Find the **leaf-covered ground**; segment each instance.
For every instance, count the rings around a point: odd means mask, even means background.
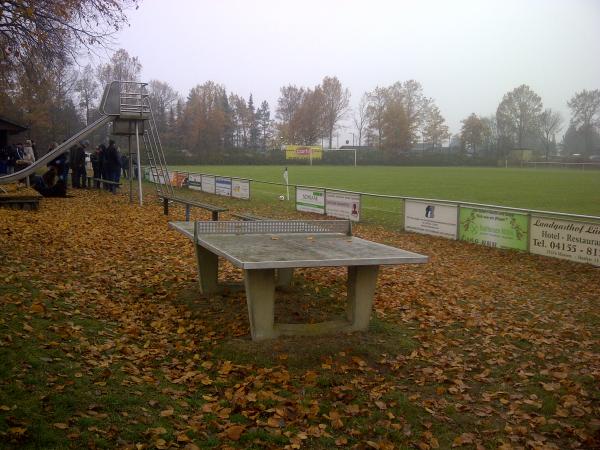
[[[244,293],[232,291],[209,299],[198,294],[195,261],[190,241],[167,229],[167,220],[156,200],[143,207],[129,205],[125,196],[114,196],[101,192],[75,191],[70,199],[44,199],[38,212],[0,209],[0,447],[51,448],[333,448],[442,448],[531,449],[600,448],[600,425],[600,268],[368,226],[354,227],[357,235],[431,256],[428,265],[384,267],[379,277],[373,321],[369,333],[287,338],[257,343],[250,341]],[[290,321],[319,320],[342,312],[346,300],[343,269],[299,270],[291,290],[278,294],[276,319]],[[241,280],[241,272],[224,264],[221,277]],[[170,220],[182,219],[182,211],[174,208]],[[274,216],[276,212],[256,209],[253,213]],[[196,211],[198,219],[209,216]]]

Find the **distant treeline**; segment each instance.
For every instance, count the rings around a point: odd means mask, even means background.
[[[351,122],[345,133],[352,133],[355,145],[372,148],[374,152],[360,153],[360,161],[377,164],[403,164],[418,159],[419,164],[470,164],[475,161],[492,165],[507,158],[512,149],[530,149],[539,158],[549,160],[558,155],[578,154],[585,158],[600,153],[600,89],[576,92],[567,102],[572,114],[563,135],[565,120],[556,110],[544,109],[541,97],[526,85],[519,86],[504,95],[494,114],[483,116],[473,113],[464,119],[459,133],[451,134],[439,108],[431,98],[427,97],[421,84],[413,79],[363,93],[355,110],[350,109],[351,92],[334,76],[327,76],[315,87],[282,86],[274,113],[266,101],[256,102],[252,95],[245,99],[212,80],[193,87],[184,98],[165,81],[150,80],[148,89],[161,140],[171,159],[193,163],[209,163],[278,162],[281,153],[265,154],[267,150],[279,149],[284,144],[323,144],[330,149],[344,126]],[[142,66],[139,60],[120,48],[106,64],[76,68],[68,58],[59,59],[59,71],[34,70],[3,73],[0,95],[0,115],[29,127],[28,137],[36,140],[40,149],[54,141],[58,142],[68,137],[98,116],[97,106],[104,86],[111,80],[139,80]],[[330,155],[323,161],[347,163],[347,157]],[[413,156],[416,149],[423,151],[421,157]]]

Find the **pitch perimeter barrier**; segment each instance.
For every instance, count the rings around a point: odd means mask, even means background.
[[[600,266],[600,217],[596,216],[556,212],[459,201],[371,193],[309,185],[292,184],[210,174],[174,171],[169,173],[170,182],[176,186],[227,197],[250,200],[252,191],[258,193],[267,199],[272,198],[276,188],[280,199],[288,196],[297,211],[347,219],[357,222],[370,222],[398,226],[405,231],[425,234],[492,247],[516,250]]]

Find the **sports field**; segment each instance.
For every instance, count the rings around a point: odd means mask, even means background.
[[[382,194],[464,201],[533,209],[600,216],[600,170],[548,169],[438,167],[399,167],[371,166],[361,167],[339,166],[289,166],[289,183],[295,184],[319,186]],[[283,166],[174,166],[175,170],[251,178],[256,181],[283,182]],[[281,187],[253,182],[252,195],[256,198],[275,198],[285,190]],[[399,202],[365,199],[366,206],[382,212],[396,210]]]

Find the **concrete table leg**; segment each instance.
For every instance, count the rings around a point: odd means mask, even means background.
[[[347,317],[350,322],[350,328],[354,331],[365,331],[368,329],[379,266],[352,266],[348,268],[347,293]]]
[[[277,334],[274,329],[274,304],[275,282],[275,273],[274,269],[259,269],[255,270],[245,270],[244,274],[246,295],[252,339],[256,341],[265,339],[274,338]]]
[[[202,294],[209,294],[217,292],[218,288],[218,256],[214,254],[200,245],[196,245],[196,252],[198,267],[199,286]]]
[[[294,270],[293,268],[287,268],[283,269],[279,268],[281,269],[277,269],[277,277],[276,286],[281,288],[290,286],[292,282]]]

